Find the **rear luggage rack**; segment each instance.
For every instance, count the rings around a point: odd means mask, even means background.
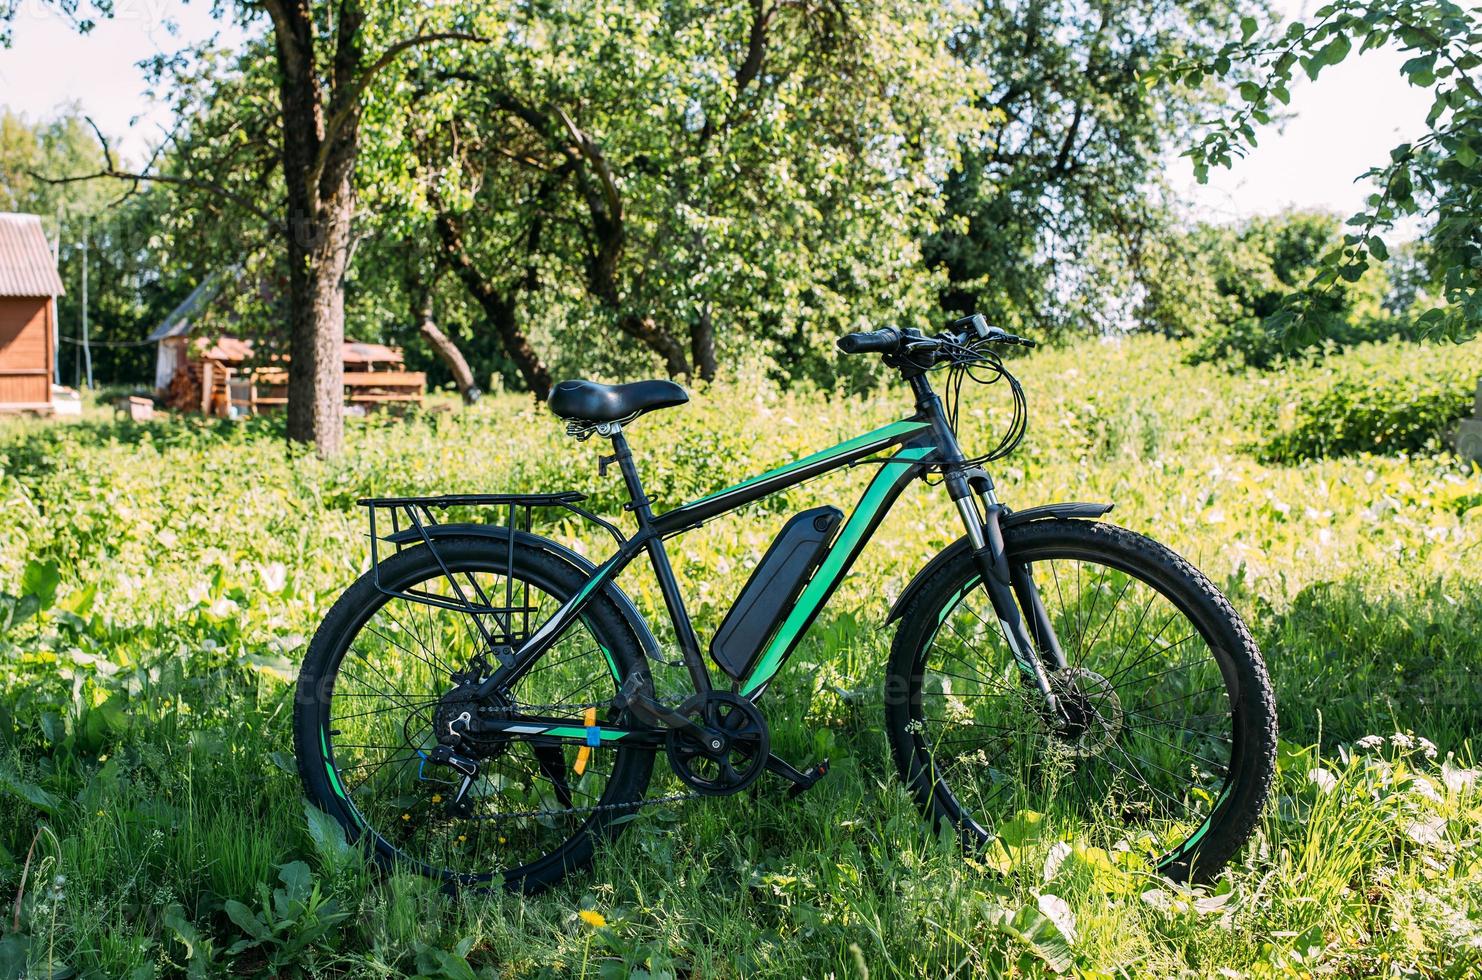
[[[587,496],[575,491],[537,494],[453,494],[364,498],[356,502],[367,509],[373,574],[377,590],[386,595],[468,614],[490,650],[517,645],[530,635],[530,616],[540,610],[529,603],[529,584],[522,581],[517,589],[513,573],[516,538],[531,531],[534,510],[545,508],[565,509],[601,527],[622,544],[626,538],[616,526],[578,505]],[[503,527],[509,529],[495,547],[504,551],[504,567],[484,570],[503,577],[502,589],[487,590],[472,572],[452,572],[436,546],[440,530],[449,531],[455,527]],[[409,547],[428,547],[450,588],[451,595],[438,595],[421,588],[394,589],[386,586],[381,578],[384,544],[393,545],[396,554]],[[438,515],[448,508],[493,508],[492,518],[469,524],[443,524]]]

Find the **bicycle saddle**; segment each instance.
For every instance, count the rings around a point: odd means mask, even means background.
[[[616,385],[608,385],[585,380],[571,380],[558,383],[551,392],[548,403],[553,413],[564,419],[595,423],[623,421],[652,410],[688,403],[689,395],[682,386],[668,380],[649,380]]]

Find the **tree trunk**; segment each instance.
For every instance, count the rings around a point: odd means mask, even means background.
[[[645,344],[663,359],[666,372],[672,377],[691,375],[691,370],[682,344],[650,316],[640,316],[636,314],[624,314],[619,317],[618,325],[621,330]]]
[[[322,457],[340,453],[343,443],[344,277],[348,263],[354,199],[348,179],[336,195],[319,206],[319,215],[304,241],[292,232],[289,247],[290,270],[290,349],[287,430],[290,439],[311,443]]]
[[[442,245],[444,260],[479,305],[498,334],[507,353],[514,362],[527,386],[540,402],[547,399],[553,383],[548,370],[518,324],[514,296],[503,293],[487,280],[475,265],[465,249],[461,225],[453,215],[439,211],[435,222]]]
[[[337,455],[343,444],[343,397],[344,275],[348,262],[355,197],[350,177],[357,134],[354,124],[340,127],[331,166],[321,163],[325,129],[320,76],[315,63],[313,18],[309,0],[279,0],[268,4],[275,30],[283,127],[282,151],[287,210],[285,230],[289,269],[290,346],[287,427],[289,439],[312,443],[321,456]],[[348,3],[341,15],[335,77],[337,83],[349,59],[358,58],[357,34],[360,23],[358,5]]]
[[[709,382],[715,379],[718,367],[715,354],[714,333],[713,323],[708,306],[701,310],[697,320],[691,327],[691,358],[696,373],[700,379]]]
[[[465,358],[454,342],[438,327],[433,317],[430,304],[418,304],[420,308],[416,313],[419,331],[449,370],[466,404],[473,404],[481,397],[482,391],[475,383],[473,374]]]

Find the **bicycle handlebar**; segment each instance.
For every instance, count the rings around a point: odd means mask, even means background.
[[[943,344],[962,345],[978,340],[996,344],[1017,345],[1032,348],[1038,345],[1035,341],[1008,333],[1000,328],[987,325],[982,316],[977,314],[954,322],[951,327],[955,329],[937,338],[922,337],[914,330],[905,332],[892,328],[884,328],[872,331],[849,333],[839,338],[836,343],[839,350],[845,354],[875,353],[888,354],[900,352],[904,344],[911,351]]]
[[[902,333],[892,328],[884,328],[875,331],[850,333],[839,338],[837,342],[838,349],[845,354],[870,353],[893,353],[899,349]]]

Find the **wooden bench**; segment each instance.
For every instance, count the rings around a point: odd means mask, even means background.
[[[372,403],[401,402],[418,403],[422,401],[426,383],[425,373],[401,371],[368,371],[364,372],[345,372],[344,383],[347,390],[347,401],[351,403]]]
[[[345,403],[352,405],[420,404],[423,400],[426,384],[425,372],[389,371],[346,371],[343,378]],[[252,383],[245,408],[254,414],[260,408],[277,408],[287,404],[288,371],[283,368],[268,367],[254,369]]]

